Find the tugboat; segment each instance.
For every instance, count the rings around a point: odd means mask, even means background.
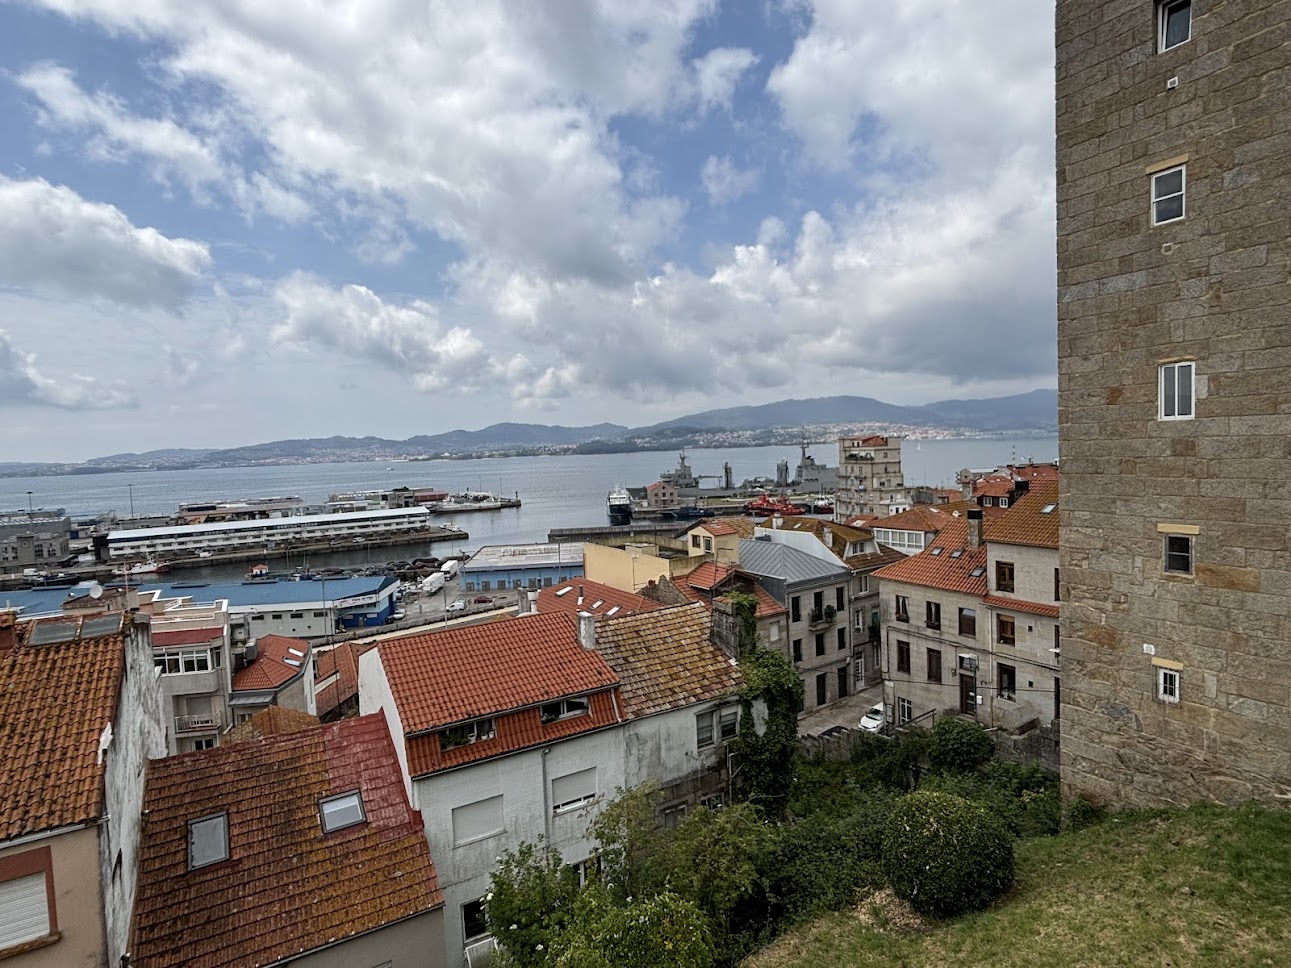
[[[628,525],[632,519],[632,500],[627,490],[619,484],[607,494],[607,511],[609,519],[611,525]]]
[[[800,515],[805,512],[805,508],[782,499],[776,499],[765,495],[745,504],[745,511],[750,514],[757,515]]]
[[[114,574],[119,577],[126,578],[165,574],[171,570],[171,566],[163,562],[159,562],[152,558],[130,564],[122,565],[114,569]]]

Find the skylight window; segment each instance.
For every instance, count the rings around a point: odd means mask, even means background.
[[[1055,503],[1046,505],[1042,508],[1040,513],[1045,514],[1050,514],[1059,506]]]
[[[951,552],[950,556],[953,558],[959,558],[963,553],[962,549],[956,549]]]
[[[594,609],[599,608],[604,602],[599,599],[592,603],[591,608]]]
[[[298,658],[304,658],[304,652],[300,651],[293,647],[289,647],[288,652],[292,655]]]
[[[975,567],[970,573],[970,577],[981,577],[984,573],[984,569],[980,567]]]
[[[229,859],[228,822],[227,812],[190,821],[188,825],[188,869],[193,870]]]
[[[614,615],[620,610],[620,606],[614,606],[606,612],[606,616],[609,617]]]
[[[562,597],[567,594],[572,590],[573,586],[567,586],[562,588],[555,593],[556,597]]]
[[[943,553],[943,549],[939,547],[931,549],[931,554],[934,556],[939,556]]]
[[[363,810],[361,797],[358,790],[321,800],[319,806],[323,833],[328,833],[364,822],[366,818]]]

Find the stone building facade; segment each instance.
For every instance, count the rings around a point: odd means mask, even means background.
[[[839,458],[838,487],[835,496],[835,520],[843,522],[859,515],[889,516],[908,509],[909,503],[905,489],[901,458],[902,438],[894,436],[868,435],[838,439]]]
[[[1059,408],[1060,412],[1062,637],[1062,767],[1065,787],[1104,802],[1135,805],[1274,797],[1291,791],[1291,464],[1291,51],[1291,1],[1058,0],[1056,16]]]

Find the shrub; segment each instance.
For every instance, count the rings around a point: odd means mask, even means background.
[[[1020,837],[1050,836],[1060,831],[1061,805],[1057,775],[1045,770],[1006,762],[991,762],[979,773],[945,773],[926,778],[920,789],[956,795],[980,804],[1005,823],[1013,834]]]
[[[515,852],[504,852],[491,879],[491,888],[486,900],[486,912],[491,932],[510,957],[509,964],[525,968],[545,964],[554,943],[569,924],[579,889],[575,872],[563,863],[558,852],[541,844],[522,843]]]
[[[1106,810],[1082,796],[1078,794],[1071,797],[1066,803],[1065,818],[1065,829],[1069,831],[1078,831],[1101,823],[1106,815]]]
[[[973,772],[990,761],[995,751],[994,743],[983,727],[976,723],[956,718],[943,718],[936,723],[932,730],[931,762],[935,769],[952,772]]]
[[[912,904],[919,913],[935,917],[949,917],[988,906],[1007,891],[1014,879],[1013,841],[1006,826],[982,806],[953,795],[929,791],[919,791],[903,797],[894,808],[885,828],[882,847],[882,869],[895,893]]]
[[[668,892],[621,906],[608,893],[596,887],[584,891],[569,931],[559,943],[555,965],[559,968],[711,968],[714,962],[714,952],[709,925],[693,903]]]

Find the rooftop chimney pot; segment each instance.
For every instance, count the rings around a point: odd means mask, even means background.
[[[595,617],[588,613],[580,612],[577,617],[578,621],[578,636],[580,644],[585,650],[595,651]]]

